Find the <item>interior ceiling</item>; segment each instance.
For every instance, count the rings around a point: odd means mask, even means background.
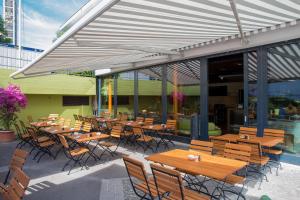
[[[134,68],[135,64],[154,60],[167,59],[173,56],[183,55],[184,50],[199,48],[203,46],[234,39],[240,39],[246,43],[245,37],[276,29],[287,27],[292,23],[297,24],[300,17],[300,2],[289,0],[282,1],[274,0],[179,0],[103,0],[88,12],[48,49],[40,56],[30,64],[13,75],[22,73],[27,76],[54,72],[70,72],[91,70],[107,68]],[[192,75],[188,81],[192,82]]]

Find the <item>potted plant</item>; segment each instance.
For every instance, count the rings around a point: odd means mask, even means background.
[[[15,122],[17,118],[17,113],[22,109],[26,107],[27,103],[27,99],[25,95],[23,94],[18,86],[11,84],[6,88],[0,88],[0,142],[6,142],[11,141],[15,139],[15,135],[13,130],[11,128],[12,126]]]

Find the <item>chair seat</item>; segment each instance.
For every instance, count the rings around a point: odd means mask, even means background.
[[[81,148],[74,149],[70,151],[70,153],[72,156],[76,156],[81,155],[89,151],[88,149],[84,147],[79,147]]]
[[[142,142],[149,142],[153,140],[153,137],[145,135],[144,136],[137,139],[137,141]]]
[[[255,164],[264,165],[268,163],[270,159],[270,158],[266,156],[261,156],[263,157],[251,157],[250,162],[251,163]]]
[[[232,185],[238,184],[242,184],[245,180],[245,177],[240,176],[232,174],[233,175],[228,176],[226,179],[226,183],[228,183]]]
[[[41,136],[39,137],[38,138],[38,142],[44,142],[49,140],[51,139],[47,136]]]
[[[263,149],[263,152],[266,153],[274,155],[280,155],[284,152],[282,150],[274,149]]]
[[[110,147],[115,146],[115,144],[110,142],[101,142],[100,145],[106,147]]]
[[[55,142],[51,140],[50,140],[48,141],[47,141],[39,143],[39,146],[42,147],[48,147],[55,144]]]

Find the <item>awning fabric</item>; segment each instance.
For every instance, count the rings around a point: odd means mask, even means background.
[[[135,63],[164,58],[174,55],[184,55],[184,51],[193,48],[200,48],[204,45],[239,38],[246,43],[248,36],[285,27],[286,23],[297,24],[300,18],[300,2],[295,0],[180,0],[103,0],[88,12],[49,48],[30,64],[12,75],[13,76],[22,73],[26,76],[56,72],[61,73],[109,68],[134,67]],[[189,78],[191,83],[198,78],[193,75]],[[194,63],[190,63],[191,69]]]

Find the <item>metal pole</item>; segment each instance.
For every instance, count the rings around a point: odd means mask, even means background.
[[[208,134],[208,94],[209,96],[208,89],[208,69],[207,58],[201,58],[200,63],[200,134],[199,136],[201,140],[207,140],[209,139]]]
[[[243,62],[244,78],[244,95],[243,93],[244,97],[243,107],[244,109],[244,126],[248,126],[248,103],[249,105],[248,98],[249,91],[248,78],[248,52],[244,52],[243,55]]]
[[[19,54],[19,66],[21,69],[22,65],[22,60],[21,62],[22,54],[22,50],[21,35],[21,31],[22,21],[21,23],[22,17],[22,0],[19,0],[18,5],[18,38]]]
[[[138,88],[138,71],[136,71],[138,70],[134,71],[134,117],[136,118],[138,115],[138,93],[139,95]]]
[[[161,98],[162,102],[162,109],[161,107],[162,113],[162,123],[166,123],[167,119],[167,66],[165,65],[163,65],[161,70],[162,72],[162,100]]]

